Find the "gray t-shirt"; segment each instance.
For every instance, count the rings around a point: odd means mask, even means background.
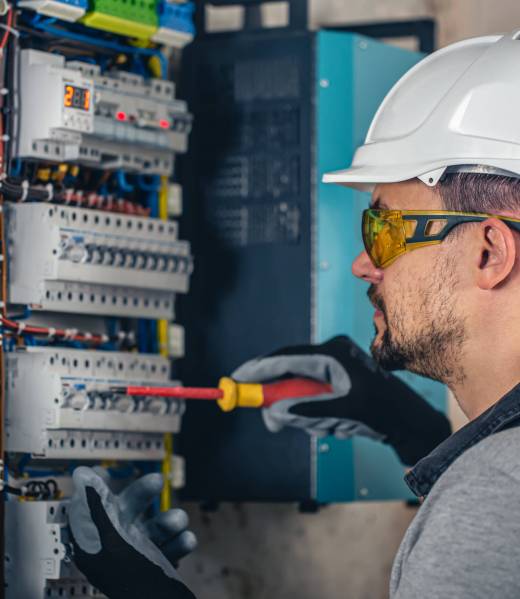
[[[390,585],[390,599],[520,599],[520,428],[513,428],[489,436],[465,452],[451,464],[434,485],[406,533],[394,562]]]

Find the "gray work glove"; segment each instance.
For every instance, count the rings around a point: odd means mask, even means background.
[[[133,482],[118,495],[113,494],[103,479],[92,468],[78,467],[73,474],[75,489],[69,508],[69,522],[75,563],[91,583],[111,599],[196,599],[192,593],[180,579],[174,565],[181,558],[196,548],[196,539],[192,532],[187,531],[188,519],[184,511],[176,509],[161,513],[146,522],[142,520],[142,515],[153,499],[161,490],[164,478],[159,474],[149,474]]]
[[[331,435],[342,438],[360,435],[385,442],[392,446],[404,464],[413,464],[432,450],[452,432],[446,416],[434,408],[400,379],[382,370],[374,361],[346,336],[339,336],[319,345],[305,345],[286,348],[268,356],[252,360],[239,367],[231,376],[236,382],[265,383],[292,377],[311,378],[331,385],[333,392],[317,396],[284,399],[263,410],[264,421],[268,429],[275,432],[287,426],[296,427],[318,436]]]

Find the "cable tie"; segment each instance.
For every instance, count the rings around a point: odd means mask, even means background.
[[[83,336],[84,336],[85,340],[89,341],[92,340],[93,337],[92,333],[88,332],[85,332]]]
[[[29,191],[29,185],[30,185],[28,180],[24,180],[21,184],[22,190],[22,195],[20,199],[21,202],[23,202],[27,199]]]
[[[104,334],[101,334],[100,336],[102,344],[103,343],[108,343],[110,339],[108,335]]]
[[[125,331],[120,331],[117,333],[117,337],[119,341],[124,341],[126,337],[127,336]]]
[[[68,328],[70,329],[65,329],[63,338],[66,340],[71,340],[77,335],[78,331],[78,329],[72,328]]]
[[[48,339],[52,339],[55,337],[56,333],[56,328],[52,327],[49,327],[48,329],[48,333],[47,335]]]
[[[25,322],[19,322],[17,328],[17,334],[20,335],[21,335],[26,328],[26,326],[27,326]]]
[[[46,199],[46,201],[51,201],[54,195],[54,188],[53,184],[49,183],[45,186],[45,190],[46,189],[48,195]]]

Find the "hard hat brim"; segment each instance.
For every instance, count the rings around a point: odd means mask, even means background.
[[[408,172],[405,171],[398,173],[395,166],[383,167],[378,168],[363,166],[357,166],[346,169],[324,173],[322,180],[323,183],[337,184],[367,192],[372,192],[375,186],[380,183],[395,183],[405,181],[417,177],[417,171],[415,170]]]

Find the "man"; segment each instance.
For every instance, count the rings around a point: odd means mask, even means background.
[[[448,384],[471,422],[421,459],[406,477],[411,489],[425,500],[403,540],[392,570],[391,598],[520,598],[520,385],[520,312],[517,307],[520,294],[520,121],[517,114],[520,97],[520,34],[479,38],[452,45],[424,59],[397,83],[377,112],[363,147],[358,150],[350,169],[326,175],[324,180],[373,191],[371,206],[363,215],[363,237],[366,250],[354,262],[353,273],[369,283],[369,296],[375,308],[376,336],[371,347],[374,358],[387,370],[406,369]],[[233,376],[238,380],[261,380],[290,375],[305,375],[332,383],[332,395],[279,403],[265,415],[271,429],[286,425],[305,427],[315,433],[364,434],[390,441],[404,461],[419,452],[417,444],[405,450],[391,413],[384,418],[362,409],[360,389],[369,388],[371,367],[347,338],[337,338],[321,346],[290,348],[244,365]],[[118,539],[116,547],[132,548],[131,564],[150,575],[152,562],[162,583],[153,597],[193,597],[156,553],[139,548],[147,539],[129,534],[122,523],[124,510],[111,510],[97,481],[80,476],[71,521],[73,536],[82,535],[77,516],[83,517],[85,528],[106,547],[105,539]],[[416,422],[403,419],[404,428],[428,434],[431,422],[441,438],[442,424],[434,411],[422,411],[411,397]],[[99,551],[84,550],[76,538],[78,565],[90,576],[99,572]],[[403,408],[395,379],[372,368],[373,376],[393,390],[391,404],[398,411]],[[117,552],[105,551],[105,568],[117,562]],[[366,400],[382,407],[378,393],[369,392]],[[138,597],[115,590],[109,597]]]

